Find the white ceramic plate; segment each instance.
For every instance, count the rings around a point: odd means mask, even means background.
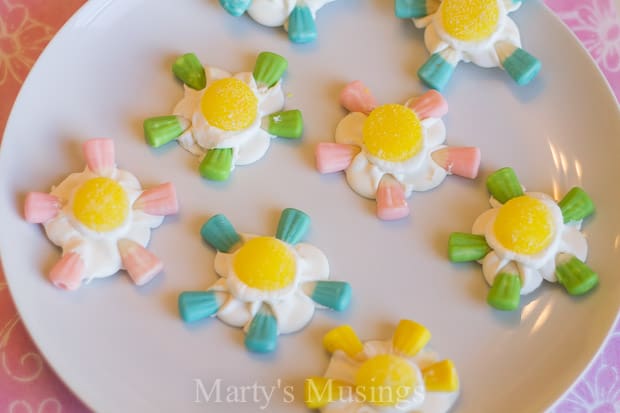
[[[453,176],[433,192],[416,194],[410,199],[412,217],[401,222],[383,223],[374,217],[374,203],[353,194],[342,175],[321,176],[314,170],[313,151],[318,142],[332,140],[335,126],[345,112],[337,102],[337,93],[348,80],[362,79],[383,103],[400,102],[424,90],[414,75],[427,56],[422,44],[422,32],[393,16],[393,2],[341,0],[319,12],[319,41],[305,46],[290,44],[282,30],[259,27],[247,17],[230,18],[214,0],[94,0],[87,3],[61,31],[34,67],[15,105],[2,146],[0,168],[0,218],[2,259],[12,294],[31,336],[62,379],[94,410],[103,412],[176,411],[258,411],[266,398],[246,393],[247,403],[226,403],[227,386],[275,387],[267,412],[305,411],[301,396],[304,377],[322,374],[329,360],[320,343],[326,330],[342,323],[351,323],[363,338],[388,338],[400,318],[413,318],[431,328],[433,347],[458,365],[463,391],[455,412],[541,412],[570,386],[597,351],[618,312],[620,300],[619,256],[620,224],[617,178],[620,174],[620,118],[618,108],[602,76],[571,34],[539,2],[528,2],[513,15],[522,28],[525,47],[545,63],[540,77],[527,87],[515,87],[505,73],[461,64],[445,94],[452,109],[446,118],[449,144],[481,146],[483,159],[480,179],[472,182]],[[273,235],[281,208],[302,208],[314,219],[307,240],[327,253],[333,278],[351,281],[355,299],[346,313],[318,312],[308,329],[280,338],[278,351],[268,356],[251,355],[243,348],[243,333],[212,319],[188,327],[177,317],[176,300],[180,291],[207,288],[216,278],[213,268],[214,251],[201,241],[198,228],[212,214],[225,213],[240,231]],[[46,239],[40,226],[24,223],[21,212],[27,191],[45,191],[70,172],[83,169],[80,142],[100,135],[116,139],[118,165],[135,173],[148,186],[171,179],[177,186],[182,210],[153,233],[151,248],[166,264],[166,272],[144,288],[134,288],[126,275],[96,281],[72,294],[52,288],[44,276],[60,253]],[[573,185],[583,185],[596,202],[598,212],[584,224],[591,248],[588,263],[600,273],[601,286],[583,298],[571,298],[556,285],[547,284],[524,300],[520,312],[494,312],[484,301],[487,290],[478,265],[452,265],[445,257],[449,232],[469,230],[475,218],[488,207],[484,178],[496,168],[512,165],[527,188],[561,195]],[[288,57],[290,64],[286,80],[287,108],[302,108],[307,126],[302,142],[274,141],[266,157],[254,165],[238,168],[224,185],[200,180],[195,159],[174,144],[156,151],[145,146],[140,125],[145,117],[169,113],[183,92],[168,68],[176,55],[194,50],[203,62],[234,71],[251,71],[256,54],[267,49]],[[219,380],[222,392],[220,402],[195,402],[198,381],[208,390]],[[284,387],[293,386],[293,402]]]

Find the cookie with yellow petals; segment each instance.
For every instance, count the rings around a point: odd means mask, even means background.
[[[400,320],[390,341],[370,341],[362,342],[351,327],[346,325],[338,327],[328,332],[324,337],[323,345],[332,356],[325,375],[310,378],[305,381],[304,398],[308,407],[331,413],[362,411],[370,413],[398,413],[405,412],[428,413],[446,413],[457,399],[459,392],[459,378],[454,364],[450,359],[439,360],[438,355],[426,347],[431,338],[430,332],[422,325],[410,320]]]

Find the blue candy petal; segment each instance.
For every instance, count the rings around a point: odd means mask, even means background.
[[[217,312],[223,303],[223,300],[220,299],[215,291],[188,291],[180,294],[178,300],[178,306],[181,317],[185,322],[192,322],[212,316]]]
[[[446,85],[452,76],[455,67],[443,58],[438,52],[430,56],[430,57],[418,71],[418,77],[429,87],[441,91]]]
[[[256,313],[250,325],[245,340],[245,345],[248,350],[259,353],[266,353],[274,351],[277,345],[277,322],[274,316],[264,306]]]
[[[334,281],[318,281],[311,295],[312,300],[313,300],[319,304],[337,311],[343,311],[349,306],[352,294],[350,285],[346,282]]]
[[[308,215],[301,211],[293,208],[286,208],[282,213],[278,225],[276,236],[279,239],[290,244],[296,244],[301,240],[308,230],[310,223],[310,219]]]
[[[203,239],[219,251],[226,252],[230,252],[235,245],[241,241],[240,237],[228,219],[224,215],[218,214],[209,219],[202,227],[200,232]]]
[[[230,14],[234,16],[239,16],[243,14],[250,7],[252,0],[220,0],[221,6]]]
[[[317,36],[317,31],[315,22],[311,12],[307,6],[303,5],[304,6],[296,6],[290,15],[288,21],[288,35],[290,40],[295,43],[306,43],[315,40]]]

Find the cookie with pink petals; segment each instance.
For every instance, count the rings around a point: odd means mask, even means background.
[[[146,248],[150,238],[150,231],[161,224],[164,216],[178,212],[178,203],[174,186],[169,182],[145,190],[133,174],[118,168],[115,163],[114,141],[102,138],[87,140],[82,147],[87,165],[84,171],[71,174],[48,193],[32,192],[25,197],[24,218],[29,222],[42,224],[50,241],[63,249],[63,255],[49,271],[49,279],[57,287],[68,290],[76,290],[85,282],[115,274],[121,269],[125,269],[136,285],[145,284],[163,269],[162,262]]]
[[[320,143],[316,150],[316,165],[320,173],[345,172],[347,180],[352,189],[360,195],[377,201],[377,216],[384,220],[394,220],[403,218],[409,215],[407,199],[414,191],[427,191],[439,185],[447,175],[452,174],[472,179],[477,176],[480,160],[480,150],[475,147],[454,147],[443,145],[446,138],[445,126],[441,118],[448,110],[447,103],[439,92],[431,90],[402,104],[391,104],[379,105],[369,90],[359,80],[346,85],[340,96],[340,103],[351,112],[340,121],[335,132],[335,143]]]

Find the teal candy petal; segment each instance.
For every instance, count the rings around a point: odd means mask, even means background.
[[[396,17],[409,19],[412,18],[419,18],[427,16],[429,14],[427,8],[427,0],[395,0],[395,13]]]
[[[251,4],[253,0],[220,0],[221,6],[231,15],[236,17],[240,16],[247,11]]]
[[[217,295],[216,291],[188,291],[180,294],[178,298],[178,306],[181,317],[185,322],[192,322],[212,316],[218,311],[223,303]]]
[[[272,313],[263,305],[253,318],[249,327],[245,340],[245,345],[248,350],[258,353],[266,353],[274,351],[277,345],[277,337],[278,333],[277,322]]]
[[[311,296],[312,300],[319,304],[337,311],[343,311],[349,306],[352,294],[352,290],[349,284],[345,282],[335,281],[317,281]]]
[[[293,10],[289,17],[288,24],[288,33],[289,39],[295,43],[307,43],[315,40],[317,36],[317,31],[315,22],[310,9],[306,5],[296,6]]]
[[[424,82],[429,87],[441,91],[447,84],[451,78],[455,69],[453,65],[444,59],[439,53],[435,53],[422,65],[418,71],[418,76],[422,82]]]
[[[292,208],[288,208],[282,211],[276,234],[276,238],[293,245],[300,241],[309,229],[310,221],[310,217],[302,211]]]
[[[537,76],[541,68],[541,62],[536,58],[521,48],[517,48],[503,63],[502,65],[506,71],[518,85],[526,85]]]
[[[228,219],[224,215],[218,214],[209,219],[202,227],[200,232],[203,239],[219,251],[229,253],[235,245],[241,242],[240,237]]]

